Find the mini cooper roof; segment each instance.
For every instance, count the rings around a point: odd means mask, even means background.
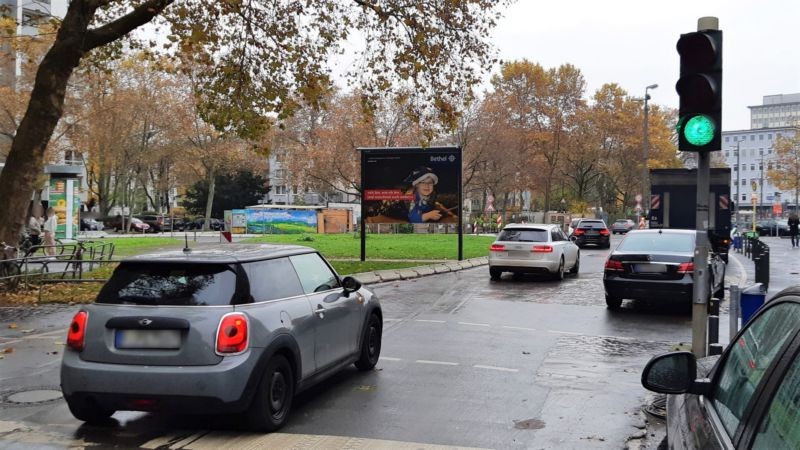
[[[123,259],[123,262],[148,263],[219,263],[223,264],[230,263],[237,263],[269,259],[280,257],[317,252],[313,248],[295,245],[258,244],[213,244],[211,245],[202,245],[185,249],[174,249],[139,255]]]

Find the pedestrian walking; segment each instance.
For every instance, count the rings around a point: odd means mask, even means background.
[[[55,234],[58,220],[53,207],[48,207],[46,214],[46,219],[43,226],[44,238],[44,244],[46,247],[47,256],[54,257],[56,253],[55,246]]]
[[[788,220],[790,239],[791,237],[792,248],[796,248],[800,246],[800,242],[798,239],[798,231],[800,227],[800,219],[796,213],[791,213]]]
[[[642,230],[646,228],[645,216],[641,216],[639,221],[638,228],[638,229]]]

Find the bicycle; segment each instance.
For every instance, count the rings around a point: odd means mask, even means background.
[[[0,280],[4,281],[8,289],[13,290],[19,285],[20,265],[16,262],[18,249],[16,247],[10,246],[3,242],[0,245],[2,248],[2,257],[0,260]]]
[[[38,235],[28,234],[24,234],[20,242],[19,248],[23,256],[26,257],[32,256],[40,250],[44,256],[51,256],[47,254],[47,247],[44,246],[42,237]],[[55,241],[55,247],[51,247],[56,251],[56,256],[60,256],[65,252],[65,247],[60,239],[56,238]]]

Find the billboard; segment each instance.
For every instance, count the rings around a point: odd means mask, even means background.
[[[247,233],[297,234],[304,233],[317,233],[317,212],[313,210],[253,209],[246,209],[244,212],[246,220]],[[232,219],[239,215],[241,210],[234,210]],[[236,227],[241,219],[237,219],[232,226]]]
[[[449,147],[445,148],[397,148],[361,149],[362,159],[362,216],[366,223],[459,223],[460,212],[461,154],[460,148]]]

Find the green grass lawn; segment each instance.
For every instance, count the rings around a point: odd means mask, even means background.
[[[114,244],[114,260],[122,257],[135,255],[145,253],[154,250],[161,249],[182,248],[184,242],[182,239],[178,239],[167,237],[134,237],[132,238],[113,238],[91,239],[90,240],[97,243],[105,243],[109,242]]]
[[[456,260],[458,255],[457,246],[457,234],[369,234],[366,240],[366,249],[367,261],[371,258],[382,259],[405,259]],[[261,242],[303,245],[317,249],[326,257],[330,259],[343,258],[360,258],[360,239],[352,234],[312,234],[303,236],[291,235],[270,235],[248,239],[244,242]],[[488,247],[494,241],[493,237],[465,235],[463,241],[464,258],[470,258],[488,256]],[[304,236],[310,236],[314,241],[303,241]]]

